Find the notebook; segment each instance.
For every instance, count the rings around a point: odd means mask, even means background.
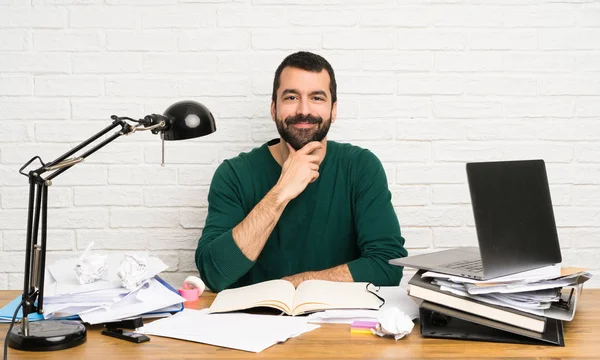
[[[280,279],[263,282],[243,287],[225,290],[218,293],[209,310],[210,313],[219,313],[266,307],[279,310],[293,316],[318,311],[333,309],[379,309],[384,301],[367,289],[368,283],[354,282],[337,282],[321,280],[308,280],[301,283],[296,289],[290,281]]]
[[[523,160],[515,161],[467,163],[466,169],[479,247],[467,247],[389,260],[390,264],[410,267],[481,280],[485,280],[560,263],[562,260],[544,160]]]

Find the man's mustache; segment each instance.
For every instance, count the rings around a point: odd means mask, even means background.
[[[290,116],[285,119],[285,124],[290,125],[301,123],[316,124],[320,124],[324,121],[323,120],[320,116],[304,115],[300,114],[295,116]]]

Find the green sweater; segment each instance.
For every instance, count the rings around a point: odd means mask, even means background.
[[[307,271],[319,271],[347,263],[354,281],[361,282],[371,282],[377,285],[398,285],[402,276],[402,268],[388,264],[389,259],[407,256],[396,213],[393,208],[384,170],[378,158],[369,151],[353,145],[328,141],[326,155],[319,169],[320,176],[296,198],[289,202],[256,261],[248,260],[233,240],[232,229],[243,220],[279,179],[281,168],[269,151],[268,146],[277,143],[277,139],[222,163],[215,172],[208,196],[209,205],[206,223],[195,254],[195,260],[201,277],[210,289],[217,292],[227,288],[243,286]]]

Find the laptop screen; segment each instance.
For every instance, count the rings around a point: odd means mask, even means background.
[[[471,199],[482,261],[484,265],[484,273],[486,277],[494,277],[497,272],[505,273],[507,268],[516,272],[561,262],[561,255],[544,160],[524,160],[520,161],[467,163],[467,174]]]

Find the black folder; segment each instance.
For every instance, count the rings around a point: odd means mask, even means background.
[[[485,318],[425,301],[420,304],[420,334],[425,337],[467,340],[538,345],[564,346],[564,338],[563,321],[549,318],[548,317],[544,333],[540,333]]]

